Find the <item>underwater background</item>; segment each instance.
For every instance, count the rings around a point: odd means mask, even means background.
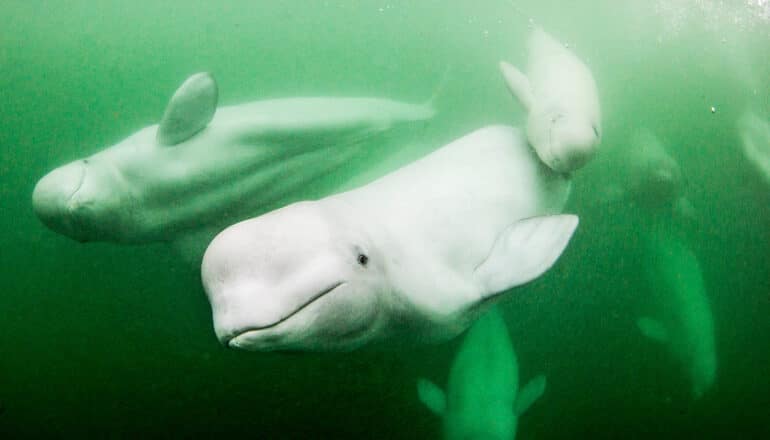
[[[521,126],[526,116],[505,86],[496,67],[501,58],[523,66],[530,18],[571,47],[591,68],[600,92],[604,130],[601,156],[574,175],[574,189],[567,211],[581,215],[579,231],[556,266],[540,279],[509,294],[502,306],[518,356],[522,381],[542,372],[549,378],[546,393],[519,421],[519,439],[623,438],[770,438],[770,187],[741,153],[736,121],[747,108],[767,118],[770,106],[770,4],[766,0],[504,1],[493,0],[347,1],[65,1],[5,0],[0,9],[0,438],[248,435],[253,438],[440,438],[442,423],[417,401],[415,380],[422,376],[444,385],[459,339],[435,346],[337,354],[268,354],[227,350],[217,342],[198,272],[165,245],[135,246],[95,243],[81,244],[47,230],[33,215],[30,196],[37,180],[53,168],[111,145],[142,127],[157,122],[173,89],[192,72],[209,71],[218,79],[222,105],[278,97],[324,95],[384,97],[418,103],[436,94],[437,115],[420,135],[379,171],[384,173],[473,130],[495,122]],[[596,203],[594,196],[622,176],[609,154],[641,126],[654,130],[680,165],[687,182],[686,194],[698,214],[688,226],[714,316],[718,370],[716,383],[704,397],[693,401],[685,373],[669,352],[642,336],[634,323],[658,287],[641,274],[635,213]]]

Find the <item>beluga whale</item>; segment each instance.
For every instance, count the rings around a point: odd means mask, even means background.
[[[540,374],[520,388],[517,357],[509,336],[507,327],[499,310],[495,306],[473,324],[466,335],[451,367],[446,392],[427,379],[420,379],[417,384],[418,394],[422,403],[435,414],[442,417],[444,438],[448,440],[478,439],[499,440],[515,440],[519,417],[546,391],[546,377]]]
[[[702,397],[714,385],[717,375],[717,357],[713,316],[702,273],[697,257],[681,238],[674,234],[670,228],[654,225],[650,227],[637,229],[645,252],[643,264],[645,274],[653,287],[654,295],[650,304],[650,314],[638,317],[636,324],[643,335],[662,344],[675,356],[690,383],[691,396],[695,399]]]
[[[534,27],[527,42],[528,60],[526,74],[505,61],[500,61],[500,69],[510,90],[527,112],[526,133],[529,142],[543,162],[556,172],[567,173],[583,167],[595,154],[600,143],[602,130],[599,99],[596,85],[590,70],[574,53],[539,27]]]
[[[436,114],[431,104],[411,104],[379,98],[309,97],[264,100],[217,108],[218,86],[212,75],[204,72],[190,76],[173,94],[159,124],[143,128],[117,144],[53,170],[37,183],[32,196],[33,208],[39,219],[52,230],[81,242],[92,241],[138,244],[164,241],[177,243],[197,255],[190,258],[198,265],[209,240],[226,226],[299,200],[326,195],[350,178],[408,142]]]
[[[561,213],[570,191],[570,180],[544,166],[526,144],[523,133],[509,126],[487,126],[466,135],[405,166],[361,187],[313,201],[302,201],[228,227],[214,238],[203,257],[200,275],[211,306],[216,337],[227,347],[260,351],[281,350],[336,351],[351,350],[366,346],[398,346],[443,341],[459,334],[502,293],[533,280],[549,269],[566,247],[579,222],[577,216]]]
[[[613,160],[613,168],[618,169],[620,175],[616,182],[606,186],[599,194],[600,203],[627,203],[645,213],[638,213],[645,217],[654,216],[660,213],[667,213],[681,220],[693,220],[696,216],[695,208],[685,195],[686,182],[680,165],[669,153],[666,147],[651,130],[644,128],[635,131],[631,136],[626,148],[618,151]]]

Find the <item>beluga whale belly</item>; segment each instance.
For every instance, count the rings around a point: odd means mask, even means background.
[[[564,173],[574,171],[585,165],[595,154],[601,139],[601,118],[597,88],[590,70],[574,53],[540,28],[534,28],[528,40],[528,65],[526,74],[504,61],[500,63],[502,73],[509,88],[528,113],[526,128],[527,138],[541,160],[553,170]]]
[[[417,386],[419,398],[431,411],[442,418],[444,438],[448,440],[480,439],[493,440],[515,440],[519,416],[529,408],[545,391],[546,377],[540,374],[520,389],[517,357],[509,337],[507,327],[499,310],[494,307],[472,325],[465,337],[451,367],[446,392],[426,379],[419,379]]]
[[[178,241],[201,236],[196,265],[210,239],[226,226],[298,200],[326,195],[346,180],[390,152],[393,142],[404,144],[408,128],[420,128],[435,114],[430,104],[414,105],[386,99],[320,97],[273,99],[217,108],[218,88],[214,79],[209,73],[200,73],[187,78],[170,100],[160,123],[140,130],[118,144],[53,170],[36,184],[32,199],[35,213],[50,229],[79,241],[103,241],[135,244],[162,241]]]
[[[201,269],[203,284],[212,307],[215,332],[222,343],[230,347],[254,350],[348,350],[375,343],[427,343],[448,339],[460,333],[501,293],[535,279],[551,267],[567,245],[579,221],[575,215],[555,215],[561,212],[569,193],[570,181],[541,164],[517,129],[505,126],[488,126],[467,135],[410,164],[364,186],[315,201],[299,202],[229,227],[215,237],[205,252]]]

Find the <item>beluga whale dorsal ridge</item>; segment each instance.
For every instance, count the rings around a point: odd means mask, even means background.
[[[442,418],[444,438],[448,440],[475,438],[509,440],[515,439],[519,418],[545,391],[546,379],[544,375],[539,375],[519,389],[519,371],[517,358],[509,336],[507,327],[499,310],[494,306],[473,324],[465,336],[451,367],[446,391],[426,379],[419,379],[417,385],[418,396],[422,403],[435,414]]]
[[[159,242],[183,243],[197,254],[191,258],[197,265],[208,242],[226,226],[299,200],[324,196],[415,138],[435,113],[431,103],[411,104],[380,98],[302,97],[265,100],[217,108],[218,87],[211,73],[198,73],[187,79],[172,96],[159,124],[146,127],[113,146],[55,169],[38,181],[32,196],[33,207],[40,220],[52,230],[79,241],[103,241],[132,244]]]
[[[540,163],[518,130],[505,126],[489,126],[464,136],[418,160],[362,187],[315,201],[299,202],[232,226],[220,233],[207,248],[201,268],[202,281],[212,307],[215,332],[222,343],[230,347],[254,350],[349,350],[368,345],[398,345],[436,342],[456,336],[504,292],[540,276],[553,265],[568,243],[579,221],[575,215],[560,215],[568,196],[571,182]]]
[[[511,92],[519,101],[527,113],[526,133],[529,142],[543,162],[557,172],[566,173],[577,170],[586,164],[595,154],[601,139],[601,117],[597,88],[590,70],[575,54],[539,27],[534,27],[528,41],[528,64],[526,74],[505,61],[500,61],[500,69]]]

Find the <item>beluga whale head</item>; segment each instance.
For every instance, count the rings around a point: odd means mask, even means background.
[[[198,73],[188,78],[177,90],[170,100],[160,123],[141,130],[116,145],[84,159],[80,159],[55,169],[43,177],[35,186],[32,197],[34,212],[45,225],[55,231],[78,241],[108,241],[127,242],[134,241],[134,237],[143,233],[142,226],[146,223],[139,208],[145,202],[135,182],[153,175],[148,170],[178,153],[172,152],[174,146],[192,137],[205,128],[213,118],[216,110],[218,91],[214,78],[209,73]]]
[[[202,265],[202,280],[212,307],[215,332],[220,342],[229,347],[250,350],[346,350],[355,348],[375,338],[384,322],[388,287],[381,255],[368,239],[367,234],[350,227],[340,227],[342,219],[321,205],[310,202],[300,202],[256,218],[242,222],[220,233],[206,251]]]

